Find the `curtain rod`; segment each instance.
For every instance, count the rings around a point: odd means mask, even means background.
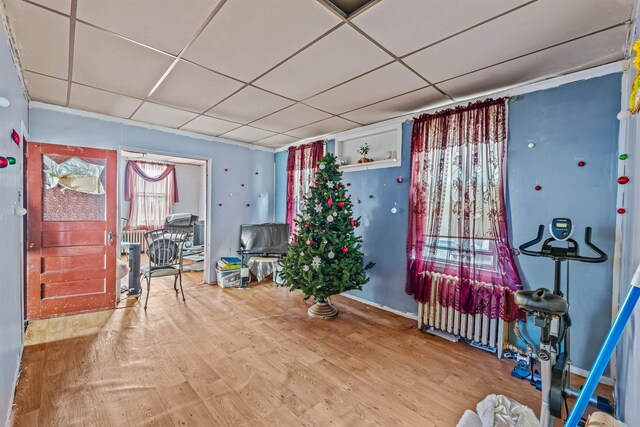
[[[512,95],[514,96],[509,96],[501,97],[506,99],[507,101],[516,100],[521,96],[519,95]],[[419,111],[413,114],[419,115],[418,116],[427,112],[434,109],[428,109],[420,111]],[[412,119],[407,119],[403,122],[405,123],[413,123],[415,119],[416,118],[410,118]],[[456,108],[453,106],[442,106],[444,107],[448,107],[444,109],[447,109]],[[469,100],[469,104],[475,101],[473,101],[473,100]],[[437,110],[433,112],[443,111],[441,110]],[[478,101],[480,100],[482,99],[478,99]],[[455,105],[457,104],[452,104]],[[462,105],[464,104],[459,104]]]

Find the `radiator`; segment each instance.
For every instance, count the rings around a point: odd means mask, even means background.
[[[491,319],[487,316],[482,314],[464,314],[451,307],[443,307],[438,302],[438,286],[435,281],[431,291],[429,302],[425,304],[419,303],[418,322],[419,329],[439,335],[454,341],[462,339],[468,342],[473,346],[495,353],[500,359],[508,343],[507,336],[508,332],[503,319]]]
[[[146,247],[144,235],[146,231],[142,230],[127,230],[122,232],[122,240],[120,240],[124,242],[135,243],[140,243],[141,247],[141,251],[142,253],[146,252]],[[122,246],[121,253],[128,253],[128,249]]]

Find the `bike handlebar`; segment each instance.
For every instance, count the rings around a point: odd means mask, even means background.
[[[599,255],[596,257],[588,257],[576,255],[566,255],[561,258],[568,260],[572,260],[582,262],[595,263],[599,263],[607,261],[608,257],[605,253],[591,242],[591,237],[592,231],[591,227],[585,227],[585,244],[594,252]],[[542,241],[544,234],[545,225],[539,225],[537,237],[534,239],[521,245],[518,249],[526,255],[541,257],[555,258],[558,256],[552,253],[547,253],[539,251],[532,251],[527,249]],[[554,239],[547,239],[543,245],[544,246]],[[573,239],[569,239],[570,242],[577,244]]]

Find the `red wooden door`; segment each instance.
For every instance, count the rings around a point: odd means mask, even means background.
[[[111,308],[115,306],[116,288],[115,271],[116,263],[117,151],[34,143],[27,143],[27,150],[27,314],[28,320]],[[50,169],[70,159],[74,162],[80,159],[83,166],[98,165],[96,175],[100,173],[99,184],[89,178],[76,178],[75,173],[68,175],[45,174],[44,168]],[[58,177],[63,185],[55,185]]]

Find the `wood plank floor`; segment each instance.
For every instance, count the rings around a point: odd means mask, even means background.
[[[189,425],[230,426],[356,426],[360,425],[405,426],[455,426],[463,412],[491,393],[504,394],[538,411],[539,393],[527,383],[510,377],[513,361],[497,360],[494,355],[419,332],[414,322],[339,296],[333,299],[341,314],[334,321],[310,320],[306,314],[307,306],[300,294],[266,283],[241,290],[199,284],[202,274],[185,275],[186,304],[177,297],[169,280],[154,280],[148,311],[144,311],[141,303],[126,301],[116,310],[41,321],[30,324],[12,418],[12,426],[180,426]]]

